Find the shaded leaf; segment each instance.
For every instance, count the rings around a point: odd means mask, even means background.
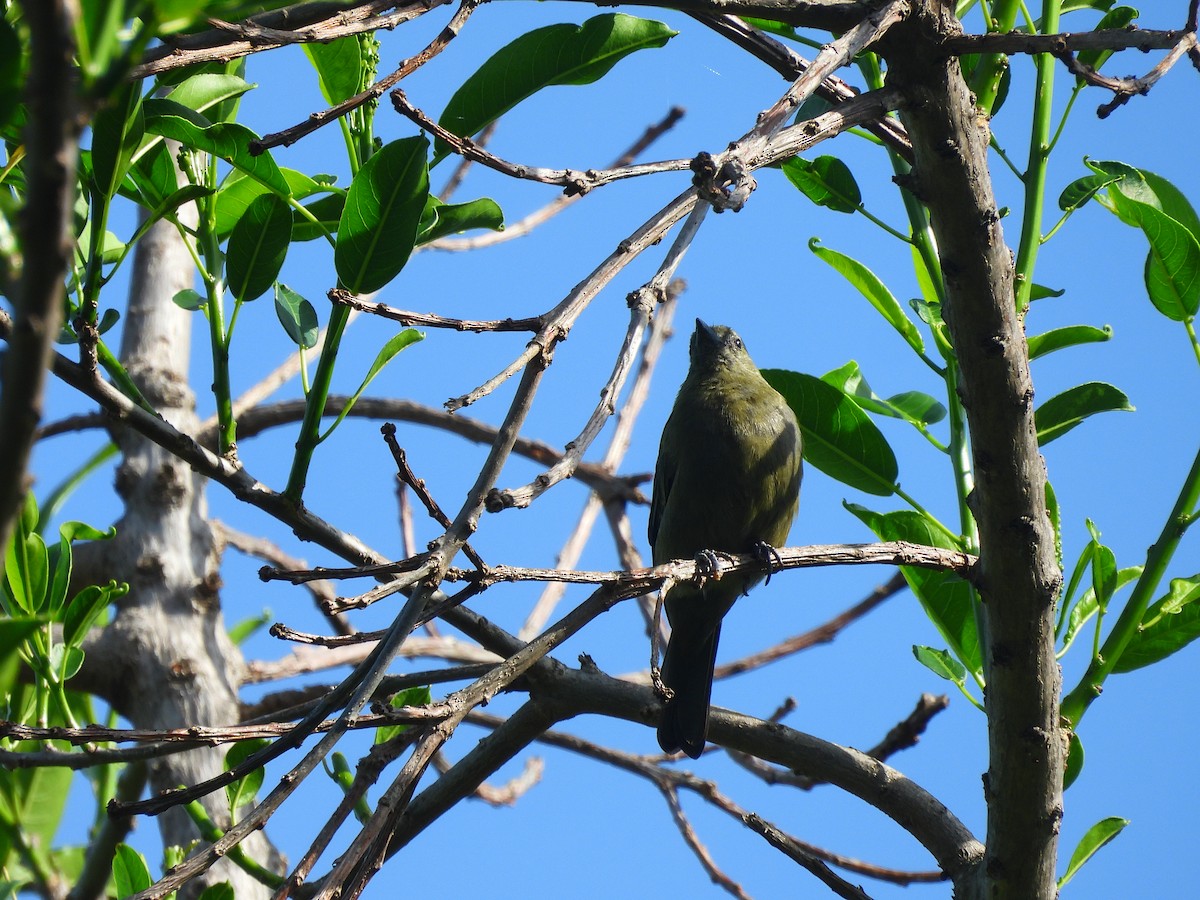
[[[1035,410],[1035,421],[1039,445],[1044,446],[1077,426],[1087,417],[1107,411],[1134,411],[1133,407],[1124,393],[1110,384],[1099,382],[1089,382],[1069,389],[1047,400]]]
[[[782,169],[789,181],[814,203],[838,212],[854,213],[862,202],[861,192],[848,166],[837,157],[824,155],[810,162],[799,157],[792,158],[782,163]]]
[[[359,93],[363,68],[362,51],[358,36],[351,35],[325,43],[305,43],[302,48],[316,72],[321,93],[329,105],[333,106]]]
[[[163,104],[171,102],[163,100],[156,101],[148,100],[146,106],[146,130],[216,156],[258,181],[274,193],[285,198],[290,197],[290,187],[268,151],[254,156],[249,151],[249,144],[259,138],[254,132],[240,124],[221,122],[204,126],[202,116],[198,122],[195,114],[190,116],[179,114],[179,109],[153,112],[150,104]]]
[[[275,285],[275,307],[279,320],[287,334],[298,347],[309,350],[316,345],[319,333],[316,311],[310,302],[298,293],[280,282]]]
[[[230,811],[234,813],[242,806],[254,801],[255,795],[263,783],[265,770],[262,766],[229,784],[225,788]],[[225,755],[223,767],[227,773],[244,762],[253,754],[272,743],[267,739],[262,738],[238,742],[233,745]]]
[[[1093,31],[1110,30],[1124,30],[1139,16],[1139,11],[1133,7],[1119,6],[1108,11],[1094,27]],[[1078,62],[1098,71],[1106,60],[1112,55],[1113,51],[1104,49],[1086,49],[1079,52],[1077,56]],[[1076,75],[1076,84],[1083,85],[1087,83],[1083,77]]]
[[[148,888],[152,882],[149,869],[143,856],[127,844],[122,843],[117,845],[112,864],[113,879],[117,897],[124,898]]]
[[[973,606],[974,600],[970,585],[954,573],[902,566],[901,571],[929,618],[959,661],[971,672],[981,672],[981,656]],[[867,525],[883,541],[899,540],[948,549],[961,549],[939,528],[919,513],[909,509],[880,514],[856,504],[846,503],[845,507]]]
[[[223,238],[229,234],[253,201],[271,190],[266,186],[240,172],[232,172],[224,181],[217,193],[215,225],[218,236]],[[292,197],[299,200],[330,189],[328,185],[322,184],[305,174],[289,168],[279,168],[290,190]],[[335,232],[341,206],[339,205],[337,215],[332,217],[331,233]]]
[[[842,391],[810,375],[778,369],[763,369],[762,375],[787,401],[797,416],[803,435],[803,459],[838,481],[871,494],[887,496],[893,493],[898,471],[896,458],[883,435],[857,404]]]
[[[1099,608],[1094,590],[1090,587],[1070,610],[1066,617],[1066,625],[1062,638],[1063,646],[1058,655],[1062,656],[1072,644],[1081,630],[1097,612]],[[1118,569],[1114,593],[1141,576],[1143,569],[1140,565]]]
[[[95,116],[93,123],[91,160],[94,186],[100,195],[112,199],[125,176],[144,134],[144,121],[139,82],[127,84],[113,95]]]
[[[280,272],[291,240],[292,212],[287,202],[273,194],[267,193],[254,200],[233,230],[229,239],[226,258],[227,283],[232,294],[245,303],[256,299],[269,289]]]
[[[185,310],[190,311],[195,311],[204,308],[207,303],[206,298],[193,289],[188,288],[180,291],[173,295],[172,300],[176,305]]]
[[[430,195],[422,220],[416,244],[426,244],[439,238],[473,229],[486,229],[501,232],[504,228],[503,212],[497,203],[489,198],[481,198],[461,204],[445,204]]]
[[[356,294],[368,293],[381,289],[402,270],[411,253],[428,194],[427,142],[423,136],[398,140],[387,144],[360,169],[349,188],[338,229],[335,253],[335,267],[343,287]]]

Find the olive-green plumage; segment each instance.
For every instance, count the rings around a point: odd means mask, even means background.
[[[690,368],[663,432],[655,474],[648,532],[655,564],[694,556],[703,550],[743,553],[784,543],[797,510],[801,475],[801,436],[795,416],[780,394],[763,379],[737,334],[726,326],[709,326],[697,319],[690,345]],[[698,587],[687,582],[675,585],[664,601],[672,632],[662,667],[663,683],[673,691],[658,729],[658,741],[665,752],[681,750],[697,759],[705,744],[714,666],[722,619],[736,599],[764,577],[759,573],[734,573]]]

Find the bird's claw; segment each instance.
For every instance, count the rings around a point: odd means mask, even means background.
[[[760,540],[755,542],[751,551],[753,555],[766,569],[765,585],[769,585],[773,571],[783,568],[783,560],[777,549],[765,541]]]
[[[720,561],[716,553],[711,550],[705,549],[698,552],[695,556],[695,575],[698,580],[703,581],[709,578],[719,577],[720,571]]]

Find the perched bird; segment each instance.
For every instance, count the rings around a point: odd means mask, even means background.
[[[690,366],[662,435],[654,480],[648,532],[655,565],[709,551],[769,554],[786,539],[798,507],[801,472],[801,434],[794,414],[781,395],[766,382],[752,361],[739,336],[727,326],[710,326],[698,319],[690,344]],[[697,759],[705,744],[715,660],[722,619],[735,601],[764,576],[760,573],[738,572],[702,584],[678,583],[669,591],[664,604],[672,630],[662,669],[663,682],[672,692],[658,729],[658,742],[666,753],[680,750]]]

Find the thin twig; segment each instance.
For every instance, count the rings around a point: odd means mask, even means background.
[[[1145,75],[1140,77],[1117,78],[1104,75],[1089,66],[1080,63],[1072,52],[1066,49],[1053,51],[1053,55],[1065,64],[1069,71],[1082,78],[1088,83],[1111,91],[1115,94],[1111,100],[1099,106],[1097,110],[1098,117],[1104,119],[1135,96],[1144,95],[1184,56],[1194,53],[1197,47],[1197,36],[1194,31],[1183,35],[1179,41],[1162,60]]]
[[[561,194],[549,203],[511,224],[506,224],[503,231],[485,231],[475,235],[459,237],[444,237],[421,246],[421,249],[432,249],[458,252],[478,249],[525,236],[579,200],[583,195]],[[681,107],[673,107],[661,121],[648,127],[635,143],[609,165],[608,169],[618,169],[633,163],[636,158],[678,122],[685,113]],[[470,165],[472,160],[463,157],[456,172]],[[484,145],[485,131],[475,139],[477,144]]]
[[[267,135],[249,144],[250,154],[257,155],[276,146],[289,146],[331,121],[335,120],[368,103],[375,101],[404,78],[438,55],[458,34],[463,26],[482,0],[461,0],[459,8],[446,26],[424,49],[414,56],[404,60],[394,71],[365,90],[325,110],[313,113],[305,120],[282,131]],[[281,42],[287,42],[290,33],[282,33]]]
[[[487,508],[489,512],[498,512],[507,508],[524,508],[544,492],[563,480],[572,476],[592,442],[616,409],[616,402],[635,359],[653,309],[666,295],[666,288],[691,244],[708,211],[708,205],[694,206],[656,273],[647,284],[630,294],[628,300],[631,312],[629,325],[609,379],[600,392],[600,401],[577,437],[567,443],[564,455],[554,466],[527,485],[514,489],[495,489],[489,494]]]

